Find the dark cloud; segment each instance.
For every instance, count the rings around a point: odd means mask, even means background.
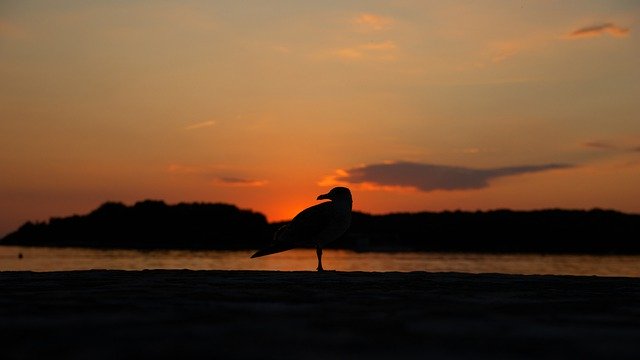
[[[346,174],[336,177],[335,180],[354,184],[363,183],[371,183],[381,186],[394,186],[413,187],[425,192],[437,190],[455,190],[478,189],[489,186],[489,181],[494,178],[571,167],[570,165],[560,164],[550,164],[483,169],[405,162],[373,164],[347,170]]]
[[[607,142],[595,141],[587,142],[581,144],[585,147],[601,150],[605,150],[623,152],[640,152],[640,146],[635,146],[635,147],[627,145],[615,145],[611,143]]]
[[[616,25],[612,23],[604,23],[600,24],[589,26],[578,29],[574,31],[569,34],[569,38],[577,38],[599,36],[603,34],[607,33],[612,36],[620,37],[628,35],[630,31],[628,28],[621,27]]]
[[[611,144],[606,142],[595,141],[591,141],[589,142],[583,143],[583,146],[590,148],[603,149],[617,149],[617,147]]]

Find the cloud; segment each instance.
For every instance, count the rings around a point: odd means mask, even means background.
[[[576,30],[567,35],[567,39],[576,39],[593,37],[600,36],[607,34],[614,37],[623,37],[627,36],[630,32],[630,28],[624,28],[616,25],[612,23],[603,23],[590,26],[583,27]]]
[[[267,184],[267,180],[262,180],[248,179],[233,177],[220,177],[216,178],[214,182],[216,185],[240,187],[259,187],[263,186]]]
[[[372,39],[373,32],[381,32],[392,27],[395,21],[392,18],[370,13],[361,13],[352,18],[351,22],[354,26],[356,32],[365,33],[367,38],[373,40],[366,43],[362,43],[350,44],[345,47],[329,49],[321,53],[321,57],[345,60],[350,61],[393,61],[397,59],[397,46],[395,42],[390,40],[376,39]],[[360,36],[361,40],[364,37]]]
[[[351,47],[338,49],[333,51],[332,55],[337,58],[344,60],[363,60],[386,61],[391,61],[397,58],[396,54],[397,46],[393,41],[387,40],[389,41],[371,42]]]
[[[352,20],[352,22],[360,32],[375,32],[389,29],[393,25],[395,21],[391,18],[374,14],[368,13],[362,13],[355,16]]]
[[[425,192],[440,190],[464,190],[479,189],[488,187],[491,180],[495,178],[571,167],[571,165],[556,164],[531,165],[484,169],[406,162],[387,163],[366,165],[347,170],[341,170],[331,177],[322,182],[327,185],[332,181],[339,183],[359,184],[371,188],[412,188]]]
[[[618,140],[617,143],[619,144],[614,144],[610,142],[600,141],[591,141],[583,143],[582,146],[587,148],[600,150],[605,151],[630,152],[640,152],[640,146],[633,146],[630,141]]]
[[[213,185],[218,186],[249,187],[255,187],[267,185],[268,180],[259,180],[227,175],[227,174],[237,172],[243,173],[243,171],[234,170],[227,166],[220,165],[214,166],[195,166],[176,164],[172,164],[168,166],[167,170],[170,174],[189,177],[194,177]]]
[[[505,61],[505,60],[518,54],[522,49],[524,45],[514,42],[501,42],[497,43],[490,44],[491,61],[494,63],[499,63]]]
[[[189,125],[184,128],[187,130],[192,130],[197,129],[214,126],[216,123],[216,122],[212,120],[210,121],[206,121]]]
[[[611,144],[606,142],[596,141],[591,141],[581,144],[585,147],[590,148],[609,150],[617,149],[617,147]]]

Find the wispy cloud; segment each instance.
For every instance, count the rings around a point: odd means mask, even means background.
[[[628,28],[621,27],[612,23],[602,23],[599,24],[583,27],[575,30],[568,34],[567,37],[569,39],[576,39],[593,37],[600,36],[607,34],[614,37],[625,37],[630,33],[630,29]]]
[[[361,13],[356,16],[352,19],[352,23],[355,25],[357,30],[363,32],[375,32],[390,29],[394,23],[394,19],[387,17],[370,13]]]
[[[187,130],[191,130],[200,129],[202,128],[214,126],[216,123],[215,121],[211,120],[210,121],[206,121],[189,125],[184,128]]]
[[[553,41],[557,40],[556,34],[549,34],[545,32],[541,33],[533,33],[527,34],[517,37],[512,37],[489,41],[482,45],[479,51],[464,57],[460,63],[456,63],[454,68],[459,71],[473,71],[486,68],[490,66],[498,66],[514,59],[526,59],[531,54],[538,53],[547,47]]]
[[[220,177],[213,180],[216,185],[228,186],[241,187],[258,187],[265,186],[268,182],[265,180],[248,179],[235,177]]]
[[[591,148],[608,150],[611,149],[616,149],[618,148],[614,145],[606,142],[598,141],[590,141],[582,144],[584,147]]]
[[[394,61],[397,57],[396,51],[397,47],[393,41],[387,40],[388,41],[372,42],[351,47],[337,49],[332,51],[332,55],[337,58],[344,60],[362,60],[385,61]]]
[[[199,179],[213,185],[218,186],[249,187],[257,187],[266,185],[269,181],[265,180],[246,178],[240,176],[228,175],[235,173],[244,173],[244,171],[232,168],[232,167],[220,165],[198,166],[175,164],[170,164],[167,169],[168,173],[179,176],[185,176]]]
[[[490,185],[490,181],[496,178],[559,169],[568,168],[572,165],[562,164],[552,164],[530,165],[483,169],[409,162],[386,163],[366,165],[346,170],[341,170],[332,176],[324,180],[323,184],[328,185],[332,182],[363,185],[370,188],[412,188],[425,192],[440,190],[466,190],[486,188]]]
[[[516,55],[521,51],[524,45],[520,43],[514,42],[499,42],[490,44],[491,60],[494,63],[498,63],[502,62],[507,59]]]
[[[585,142],[580,145],[587,148],[605,151],[626,152],[640,152],[640,146],[636,145],[631,145],[634,143],[631,141],[622,139],[617,141],[616,143],[605,141],[591,141]]]
[[[386,38],[387,33],[385,31],[391,28],[395,21],[392,18],[370,13],[361,13],[350,19],[355,31],[362,34],[356,36],[359,40],[349,45],[341,47],[335,47],[322,52],[320,56],[324,58],[337,59],[349,61],[393,61],[397,59],[398,55],[397,51],[398,47],[394,41],[387,39],[381,39],[379,34],[384,33]],[[361,42],[364,40],[371,40],[367,42]],[[363,34],[367,34],[365,39]]]

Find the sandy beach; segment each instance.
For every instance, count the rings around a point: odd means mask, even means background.
[[[640,279],[560,276],[520,276],[492,274],[324,272],[208,271],[169,270],[127,271],[85,271],[36,273],[30,272],[0,272],[0,337],[4,359],[36,358],[97,359],[130,358],[326,358],[566,358],[635,358],[640,350]]]

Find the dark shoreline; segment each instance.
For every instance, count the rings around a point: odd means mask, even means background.
[[[628,214],[611,210],[595,209],[588,210],[550,209],[523,211],[499,209],[486,211],[458,211],[399,213],[380,215],[353,212],[351,226],[343,237],[332,243],[328,247],[358,251],[408,251],[431,252],[588,254],[640,254],[640,214]],[[115,202],[107,202],[88,214],[59,218],[53,217],[46,222],[27,222],[18,229],[0,239],[0,244],[22,246],[38,245],[45,246],[144,249],[243,250],[263,248],[272,242],[273,235],[284,222],[269,223],[263,214],[228,204],[198,203],[182,203],[170,205],[158,200],[144,200],[130,206]]]
[[[567,276],[525,276],[493,274],[325,272],[214,271],[165,270],[122,271],[93,270],[64,272],[1,272],[0,327],[4,358],[173,358],[179,357],[252,358],[430,358],[634,358],[638,352],[640,336],[640,279],[626,278]]]

